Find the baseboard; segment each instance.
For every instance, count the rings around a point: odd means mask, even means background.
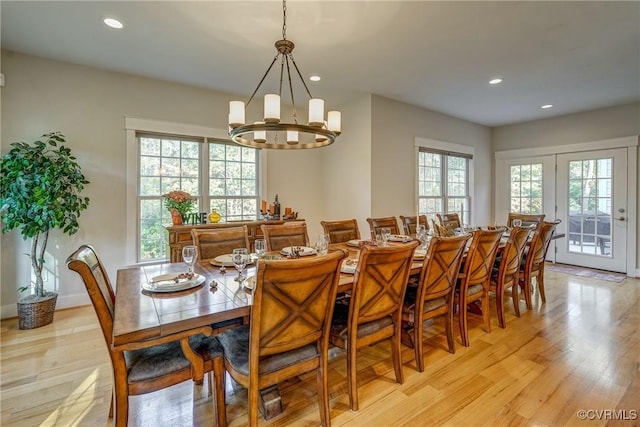
[[[92,303],[91,302],[87,294],[85,293],[83,294],[76,294],[72,295],[58,296],[56,304],[56,310],[69,308],[88,305]],[[12,304],[4,305],[0,306],[0,319],[14,318],[17,317],[17,307],[16,302]]]

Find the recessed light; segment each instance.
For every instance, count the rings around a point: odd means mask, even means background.
[[[124,25],[118,20],[114,18],[110,18],[108,17],[103,19],[104,24],[112,28],[117,29],[122,29]]]
[[[494,85],[500,84],[504,80],[501,78],[494,78],[489,81],[489,84]]]
[[[553,106],[553,104],[544,104],[546,105],[542,105],[541,108],[544,109],[552,108]]]
[[[310,80],[316,82],[321,80],[321,77],[318,75],[312,75],[311,77],[310,75]]]

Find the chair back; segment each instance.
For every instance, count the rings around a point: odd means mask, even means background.
[[[531,271],[536,270],[544,263],[546,255],[551,239],[556,228],[560,221],[551,222],[543,221],[538,229],[537,229],[531,242],[531,246],[527,256],[525,268]]]
[[[110,356],[114,369],[126,369],[123,352],[112,351],[113,321],[115,302],[115,295],[110,281],[105,269],[93,247],[89,245],[82,245],[73,253],[67,259],[66,264],[69,269],[77,272],[80,276],[87,290],[97,315]]]
[[[233,249],[238,248],[246,248],[251,251],[248,235],[248,228],[245,226],[214,229],[199,229],[193,228],[191,232],[193,243],[197,248],[198,254],[198,259],[211,259],[221,255],[232,253]]]
[[[389,228],[392,234],[400,234],[397,221],[395,217],[386,217],[382,218],[367,218],[367,221],[370,227],[371,237],[374,241],[376,235],[380,234],[382,228]]]
[[[260,357],[277,354],[300,348],[310,344],[317,343],[318,352],[328,350],[329,330],[339,282],[341,262],[347,255],[342,251],[333,251],[325,256],[291,260],[258,260],[256,284],[253,296],[250,330],[250,369],[258,369]]]
[[[400,221],[403,227],[404,235],[415,235],[416,231],[417,221],[416,216],[406,216],[400,215]],[[420,225],[424,225],[426,230],[430,229],[428,222],[427,215],[420,215],[419,217]]]
[[[456,283],[467,242],[471,237],[471,233],[459,236],[444,238],[435,237],[431,239],[423,265],[416,295],[416,303],[423,301],[427,301],[446,296],[452,293]]]
[[[508,213],[507,226],[509,227],[513,227],[513,221],[516,219],[520,219],[522,222],[522,226],[527,226],[534,225],[537,229],[543,221],[545,217],[545,214],[524,214],[512,212]]]
[[[262,224],[261,227],[267,247],[267,251],[276,251],[291,246],[309,246],[309,240],[306,223],[304,222],[291,222],[293,223],[277,224]]]
[[[330,239],[329,243],[342,243],[347,241],[360,239],[360,232],[356,219],[349,219],[351,220],[328,221],[321,221],[321,224],[324,230],[324,233],[328,234]]]
[[[448,226],[455,228],[461,228],[461,222],[458,213],[441,213],[436,214],[441,226],[447,227]]]
[[[353,284],[349,316],[349,323],[348,327],[350,331],[357,331],[358,325],[380,319],[387,316],[391,316],[397,326],[400,322],[403,302],[414,252],[419,242],[413,241],[405,244],[382,247],[365,246],[361,249]]]
[[[498,281],[511,283],[516,281],[521,262],[529,235],[535,227],[535,225],[531,225],[527,227],[513,227],[510,232],[509,238],[502,252],[502,259],[500,263],[498,274]]]
[[[484,230],[483,229],[473,231],[472,241],[460,276],[461,280],[460,294],[466,295],[468,288],[473,285],[482,284],[484,288],[488,288],[491,274],[502,234],[504,230]]]

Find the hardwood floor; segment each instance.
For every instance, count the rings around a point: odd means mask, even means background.
[[[357,412],[349,411],[344,354],[335,349],[329,370],[332,426],[399,426],[462,425],[599,426],[607,425],[640,426],[640,280],[626,279],[622,284],[546,271],[547,305],[541,305],[536,292],[533,311],[527,311],[521,302],[522,318],[516,318],[507,306],[507,329],[500,329],[492,310],[492,333],[483,332],[480,318],[470,318],[470,348],[461,347],[457,334],[456,355],[446,352],[446,340],[440,322],[426,329],[425,358],[426,372],[416,372],[412,349],[403,352],[405,385],[395,384],[388,343],[384,343],[364,349],[358,360],[358,377],[361,409]],[[112,381],[109,357],[92,306],[58,311],[53,324],[34,330],[19,332],[15,318],[1,322],[1,426],[95,426],[112,425],[107,418]],[[186,382],[166,390],[131,398],[130,426],[210,426],[214,424],[213,405],[207,387]],[[279,426],[302,426],[319,425],[314,376],[310,375],[280,386],[285,413],[262,425]],[[227,413],[230,427],[246,424],[246,393],[241,390],[234,393],[229,385]],[[595,420],[581,421],[578,416],[578,410],[592,410],[586,414]],[[609,414],[595,411],[612,410]]]

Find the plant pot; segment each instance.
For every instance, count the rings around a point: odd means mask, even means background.
[[[172,209],[171,212],[171,216],[173,225],[182,225],[183,223],[183,218],[181,214],[181,213],[174,209]]]
[[[52,323],[58,294],[53,292],[47,292],[42,298],[32,294],[19,300],[17,303],[19,322],[19,330],[32,329],[47,325]]]

